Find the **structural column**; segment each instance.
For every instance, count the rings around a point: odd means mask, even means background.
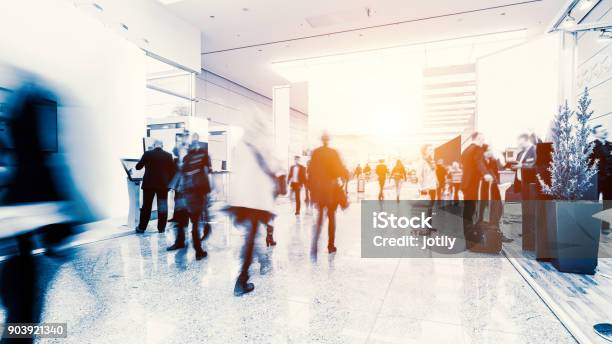
[[[290,128],[289,124],[290,116],[290,85],[273,86],[273,124],[274,132],[275,152],[278,158],[281,160],[283,168],[288,168],[289,164],[289,146]]]

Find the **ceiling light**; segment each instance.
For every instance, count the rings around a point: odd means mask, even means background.
[[[570,28],[575,26],[576,25],[576,21],[569,13],[564,20],[562,24],[563,27],[566,28]]]
[[[598,36],[598,41],[602,42],[603,43],[607,43],[611,41],[612,41],[612,32],[604,30],[601,30],[601,33],[599,37]]]
[[[214,15],[210,15],[209,18],[213,19],[216,17]]]
[[[157,0],[164,5],[166,5],[176,3],[184,0]]]
[[[582,0],[579,7],[580,10],[585,11],[589,9],[594,5],[594,1],[592,0]]]

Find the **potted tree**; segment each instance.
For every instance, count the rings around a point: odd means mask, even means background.
[[[576,112],[570,110],[567,103],[561,107],[553,123],[552,134],[553,147],[552,160],[549,167],[550,175],[550,183],[545,182],[539,177],[543,193],[551,196],[552,200],[545,202],[547,229],[551,246],[552,262],[557,271],[586,274],[594,274],[597,264],[599,242],[600,220],[593,218],[593,214],[601,210],[602,206],[592,194],[594,178],[597,172],[597,162],[591,162],[592,145],[589,141],[590,127],[589,120],[593,113],[589,108],[591,101],[588,94],[586,88],[578,103],[578,108]]]

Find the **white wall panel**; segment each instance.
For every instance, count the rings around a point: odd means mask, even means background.
[[[110,28],[139,47],[185,69],[198,73],[201,69],[201,34],[199,29],[176,16],[156,0],[97,0],[93,1],[71,0],[77,7],[91,14]],[[123,23],[127,28],[123,27]]]
[[[542,137],[546,137],[550,123],[557,111],[558,106],[562,103],[560,85],[560,61],[561,37],[557,34],[547,34],[523,44],[490,55],[477,60],[477,102],[476,129],[483,132],[496,150],[502,150],[508,147],[515,146],[517,137],[521,132],[532,131]]]
[[[118,159],[126,157],[138,158],[142,153],[141,139],[144,134],[145,55],[143,51],[79,10],[70,2],[63,0],[20,0],[16,1],[0,1],[0,13],[5,14],[0,21],[0,64],[9,64],[35,74],[53,85],[55,91],[60,93],[60,107],[58,113],[60,154],[66,153],[79,188],[102,217],[127,216],[128,199],[125,175]]]

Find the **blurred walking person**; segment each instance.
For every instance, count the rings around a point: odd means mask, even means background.
[[[371,175],[371,168],[369,164],[370,163],[366,163],[365,167],[363,168],[363,172],[365,176],[366,180],[370,181],[369,180]]]
[[[345,207],[347,206],[346,195],[342,187],[338,182],[339,179],[348,180],[348,171],[343,164],[339,154],[336,150],[329,147],[330,136],[325,133],[321,136],[322,146],[313,151],[308,171],[312,200],[316,205],[318,212],[311,249],[311,257],[316,260],[318,249],[318,241],[323,224],[325,215],[327,215],[328,223],[328,252],[333,253],[337,251],[335,244],[335,213],[338,205]]]
[[[603,201],[603,210],[608,209],[612,207],[612,143],[608,139],[608,129],[601,125],[596,125],[591,129],[594,137],[591,161],[598,160],[597,189],[599,199],[600,194]],[[610,229],[610,225],[607,221],[602,221],[602,235],[608,235],[611,233]]]
[[[485,210],[489,208],[488,224],[501,232],[500,221],[503,214],[503,204],[501,196],[501,192],[499,188],[500,178],[499,168],[504,167],[498,159],[489,145],[483,145],[485,163],[488,173],[492,177],[491,181],[483,180],[480,188],[479,207],[477,223],[481,223],[485,221]],[[502,242],[509,243],[513,241],[502,232]]]
[[[462,174],[463,173],[461,168],[458,162],[457,161],[453,161],[449,170],[450,177],[451,179],[451,184],[450,182],[452,196],[454,201],[458,201],[459,199],[459,193],[461,184]]]
[[[479,132],[474,132],[470,137],[472,142],[463,152],[461,158],[461,163],[463,167],[463,172],[461,186],[461,190],[464,196],[463,225],[466,238],[468,237],[467,232],[471,229],[474,224],[474,217],[476,210],[476,202],[479,197],[478,191],[482,180],[486,182],[492,182],[493,178],[487,168],[484,156],[484,135]]]
[[[174,157],[175,167],[176,171],[180,171],[184,157],[188,154],[189,146],[186,140],[187,135],[178,135],[177,133],[176,137],[175,146],[172,151]],[[177,172],[170,183],[170,189],[175,189],[174,198],[174,204],[180,201],[177,195],[175,186],[178,181],[179,175]],[[174,212],[172,218],[167,221],[172,222],[176,222],[177,220],[174,216]],[[175,208],[176,211],[176,205]]]
[[[398,201],[400,200],[400,196],[402,184],[402,182],[407,180],[407,173],[405,168],[402,162],[398,159],[396,163],[391,172],[391,175],[395,182],[396,194],[396,200]]]
[[[247,231],[242,251],[242,262],[240,272],[234,287],[234,295],[239,296],[254,291],[254,284],[249,282],[249,269],[251,265],[255,248],[255,241],[258,229],[262,225],[269,229],[269,225],[275,216],[275,199],[279,194],[286,193],[286,182],[280,177],[285,175],[278,160],[272,155],[272,144],[269,139],[272,135],[270,129],[264,120],[255,115],[251,124],[245,127],[245,131],[239,141],[235,143],[232,153],[234,164],[230,179],[231,187],[228,196],[226,212],[228,212],[236,225],[246,227]],[[266,243],[273,241],[272,232],[268,231],[266,238]]]
[[[442,159],[438,159],[435,169],[437,180],[438,181],[437,196],[436,196],[438,200],[443,200],[445,195],[447,178],[448,174],[448,170],[444,164],[444,160]]]
[[[305,201],[305,203],[307,207],[307,209],[310,209],[312,203],[310,195],[310,191],[309,180],[308,175],[306,175],[306,181],[304,185]],[[306,171],[308,171],[308,168],[310,161],[309,159],[308,162],[306,164]]]
[[[3,157],[8,161],[3,177],[5,189],[2,195],[2,206],[9,208],[18,206],[18,210],[10,210],[11,217],[2,221],[4,231],[11,230],[18,247],[18,254],[11,257],[3,263],[0,278],[0,300],[6,310],[4,323],[40,323],[47,287],[64,259],[57,259],[51,264],[45,256],[33,256],[32,250],[40,248],[46,249],[47,257],[56,258],[60,255],[58,250],[74,232],[74,225],[87,221],[93,221],[88,207],[76,192],[74,182],[63,154],[48,154],[43,143],[49,141],[47,135],[57,135],[43,126],[50,111],[57,111],[58,101],[52,92],[32,83],[27,83],[15,91],[7,103],[7,136],[11,149],[2,151]],[[0,343],[34,343],[34,338],[11,339],[2,338]]]
[[[356,180],[358,180],[363,172],[361,167],[360,164],[358,164],[355,169],[353,173]]]
[[[384,159],[380,159],[375,171],[377,175],[378,179],[379,187],[379,191],[378,200],[380,201],[384,200],[384,189],[388,173],[389,173],[388,169],[385,163],[384,164]]]
[[[211,186],[209,178],[211,163],[207,150],[203,149],[196,135],[194,135],[194,139],[191,144],[187,155],[183,158],[183,162],[179,173],[178,184],[175,190],[176,194],[175,215],[177,222],[176,226],[177,232],[174,244],[166,249],[170,251],[185,248],[185,229],[191,221],[192,227],[192,239],[197,261],[206,257],[208,253],[201,246],[201,240],[199,230],[203,212],[207,208],[208,204],[207,198],[211,190]],[[206,238],[210,231],[210,227],[205,227],[203,238]]]
[[[154,140],[154,149],[145,152],[136,166],[137,170],[145,169],[142,185],[143,195],[143,203],[140,215],[139,225],[136,230],[137,233],[144,233],[147,228],[151,215],[153,199],[157,197],[157,204],[158,220],[157,227],[159,233],[163,233],[166,227],[168,206],[167,199],[170,183],[176,172],[176,166],[171,154],[163,150],[163,143],[159,140]]]
[[[434,161],[433,154],[434,153],[433,146],[427,144],[421,147],[421,156],[416,165],[416,170],[417,184],[421,195],[426,196],[429,200],[434,201],[436,200],[438,185],[438,181],[436,173],[436,165]]]
[[[434,150],[432,145],[426,144],[421,147],[421,157],[416,166],[416,171],[417,183],[419,190],[420,196],[424,196],[430,200],[427,209],[427,216],[431,217],[433,213],[433,207],[435,204],[438,187],[438,180],[436,174],[436,167],[434,159]],[[431,229],[421,230],[419,234],[428,235],[433,230]]]
[[[290,168],[288,178],[288,183],[290,183],[291,191],[293,192],[295,200],[295,215],[300,215],[301,205],[301,191],[302,187],[306,184],[306,168],[300,164],[300,157],[295,155],[294,160],[294,164]]]

